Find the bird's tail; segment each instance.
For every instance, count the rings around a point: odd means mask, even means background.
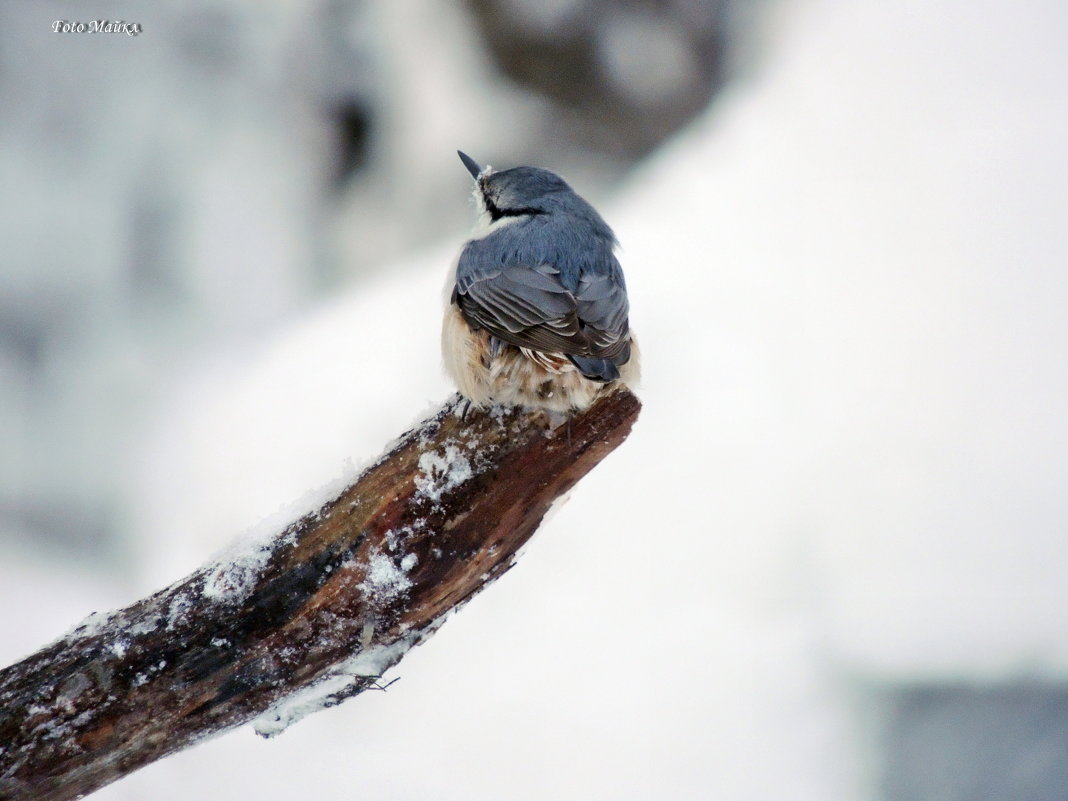
[[[616,365],[610,360],[606,358],[589,357],[573,355],[567,355],[570,360],[584,377],[590,380],[605,383],[619,379],[620,373]]]

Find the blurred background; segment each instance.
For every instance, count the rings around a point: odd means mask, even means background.
[[[8,664],[53,639],[91,612],[128,603],[183,576],[247,529],[297,515],[311,492],[352,472],[452,391],[439,368],[438,329],[445,276],[474,219],[470,180],[454,150],[499,167],[531,163],[561,172],[616,228],[644,358],[643,414],[630,440],[578,486],[508,574],[393,670],[401,682],[305,720],[270,742],[243,728],[149,767],[93,796],[102,799],[427,799],[806,799],[832,801],[1068,800],[1068,75],[1068,7],[1058,0],[885,2],[870,0],[366,0],[86,3],[0,3],[0,660]],[[140,35],[53,33],[54,20],[138,22]]]

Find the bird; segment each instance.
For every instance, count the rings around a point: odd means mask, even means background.
[[[456,151],[475,182],[474,195],[480,214],[476,229],[453,264],[446,286],[446,309],[442,329],[442,349],[445,369],[470,406],[504,405],[568,413],[584,410],[603,394],[623,386],[634,388],[640,376],[638,345],[629,327],[629,302],[622,268],[615,255],[616,237],[601,215],[557,174],[538,167],[520,166],[498,171],[480,165],[466,153]]]

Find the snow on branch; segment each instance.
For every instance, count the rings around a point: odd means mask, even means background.
[[[336,498],[288,526],[271,541],[253,546],[224,563],[211,564],[169,587],[122,610],[91,617],[52,645],[0,672],[0,799],[55,801],[80,797],[168,754],[250,720],[263,736],[272,736],[305,715],[378,686],[383,673],[434,632],[452,612],[507,570],[553,503],[626,438],[641,408],[636,398],[625,389],[605,396],[587,411],[562,422],[543,413],[501,408],[469,409],[457,396],[404,436]]]

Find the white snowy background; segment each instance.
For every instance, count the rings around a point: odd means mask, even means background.
[[[1019,3],[796,0],[764,6],[742,70],[705,114],[613,185],[602,181],[586,192],[617,231],[644,358],[643,413],[630,439],[575,489],[512,570],[394,669],[400,682],[309,718],[267,742],[245,727],[144,769],[93,796],[110,801],[150,799],[772,799],[837,801],[894,798],[886,699],[902,688],[1039,686],[1068,694],[1068,57],[1068,6],[1055,0]],[[437,340],[444,273],[467,232],[468,184],[453,149],[503,154],[527,113],[488,72],[462,14],[421,6],[432,26],[417,34],[396,11],[379,19],[432,64],[401,55],[391,74],[423,89],[387,122],[395,151],[378,164],[383,208],[401,205],[393,193],[426,193],[450,223],[410,252],[343,232],[329,240],[344,255],[383,254],[379,268],[319,301],[298,267],[310,248],[299,223],[313,199],[300,177],[315,173],[315,135],[280,133],[275,151],[249,152],[239,130],[216,142],[205,107],[168,121],[208,207],[197,203],[174,228],[203,271],[201,302],[219,307],[196,347],[151,352],[126,331],[100,329],[99,361],[54,362],[56,399],[35,414],[108,403],[110,383],[148,374],[142,394],[115,406],[111,428],[84,436],[121,437],[115,467],[100,478],[120,496],[121,570],[34,544],[30,522],[0,515],[0,662],[8,663],[53,638],[91,611],[126,603],[185,574],[242,532],[376,455],[383,444],[451,391],[440,370]],[[0,157],[8,237],[30,213],[67,220],[56,204],[81,182],[108,192],[107,166],[23,164],[10,146]],[[55,239],[34,243],[34,272],[9,273],[0,292],[32,306],[45,280],[79,293],[75,234],[57,225]],[[1049,794],[988,797],[1068,798],[1068,776],[1016,760],[1045,748],[1044,728],[1031,732],[985,767]],[[66,469],[67,444],[37,448],[7,424],[4,482]],[[24,407],[16,357],[0,352],[0,401]],[[137,130],[115,130],[129,157],[166,162],[170,153],[139,153]],[[48,13],[21,15],[27,29],[65,16],[57,3]],[[125,101],[142,107],[152,96],[145,86]],[[47,39],[51,51],[88,44]],[[137,48],[153,47],[147,18]],[[81,254],[107,264],[99,246]],[[213,274],[238,286],[212,288]]]

